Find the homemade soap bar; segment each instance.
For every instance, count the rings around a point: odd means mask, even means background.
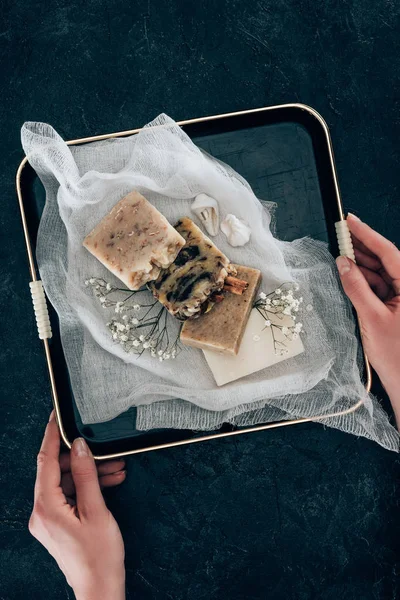
[[[241,295],[225,292],[224,300],[214,306],[212,310],[206,314],[201,315],[198,319],[186,321],[183,326],[180,337],[183,344],[190,346],[235,356],[238,352],[248,318],[254,302],[261,278],[261,274],[259,270],[253,268],[237,265],[233,265],[237,272],[237,278],[247,282],[248,286]]]
[[[274,333],[278,341],[283,341],[288,352],[283,355],[276,355],[271,327],[265,327],[265,320],[256,309],[252,309],[248,320],[238,354],[234,356],[229,356],[214,352],[205,350],[204,355],[218,386],[223,385],[264,369],[284,360],[291,358],[303,352],[304,348],[300,337],[294,340],[286,340],[281,332],[275,328]],[[272,315],[270,319],[273,324],[275,322],[288,327],[294,324],[291,317],[286,316],[281,320]]]
[[[133,191],[117,203],[114,207],[86,237],[83,244],[101,263],[122,281],[132,290],[137,290],[149,281],[156,279],[161,269],[169,266],[185,243],[185,239],[171,226],[165,217],[138,192]]]
[[[167,309],[173,315],[182,320],[196,316],[207,309],[213,293],[221,290],[228,274],[236,272],[230,267],[229,260],[189,218],[183,217],[175,226],[176,231],[184,238],[186,243],[172,264],[166,269],[161,271],[156,281],[152,282],[148,286],[156,297]]]

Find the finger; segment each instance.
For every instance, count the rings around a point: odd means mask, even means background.
[[[113,487],[120,484],[125,480],[126,476],[126,472],[127,471],[123,470],[109,475],[105,475],[100,477],[99,480],[101,488],[104,488]]]
[[[70,465],[70,452],[64,452],[60,454],[59,459],[61,473],[65,473],[70,472],[71,468]]]
[[[393,296],[392,292],[392,288],[386,283],[378,273],[372,271],[365,267],[359,266],[360,269],[365,278],[372,289],[379,298],[384,301],[389,298],[390,294]]]
[[[125,461],[121,460],[113,460],[111,461],[104,462],[97,464],[97,469],[99,476],[107,475],[119,472],[124,470],[125,465]]]
[[[99,476],[100,487],[111,487],[123,482],[126,477],[126,471],[122,469],[111,473]],[[76,494],[75,487],[71,471],[63,474],[61,478],[61,485],[64,495],[68,498],[72,497]]]
[[[388,309],[374,293],[368,283],[360,269],[353,261],[346,257],[342,256],[337,258],[337,264],[341,281],[345,292],[349,298],[357,312],[359,318],[366,322],[373,320],[384,313]]]
[[[73,473],[70,472],[62,474],[61,479],[61,487],[64,494],[67,498],[72,498],[75,494],[75,487],[73,479],[72,474]]]
[[[106,514],[107,510],[100,488],[95,462],[92,453],[83,438],[78,438],[74,440],[71,451],[71,471],[75,487],[76,493],[78,512],[81,518],[87,519],[96,518]]]
[[[376,258],[376,255],[372,252],[352,233],[351,235],[352,237],[353,247],[358,249],[363,252],[363,253]]]
[[[117,472],[123,470],[125,466],[125,460],[111,460],[109,461],[101,462],[97,464],[97,471],[99,475],[104,475]],[[59,459],[60,463],[61,472],[64,473],[70,472],[71,468],[70,463],[70,452],[61,454]]]
[[[347,221],[351,232],[372,252],[378,257],[390,277],[394,279],[400,279],[400,253],[394,244],[368,226],[353,215],[349,215]]]
[[[54,411],[53,411],[48,422],[41,447],[37,459],[37,475],[35,487],[35,501],[40,496],[45,496],[50,502],[51,496],[51,492],[53,492],[59,487],[61,474],[59,462],[60,440],[60,436],[58,426],[55,419]]]
[[[360,266],[365,267],[372,271],[379,272],[382,268],[382,264],[377,258],[365,253],[357,248],[354,248],[355,257],[356,259],[356,263]]]

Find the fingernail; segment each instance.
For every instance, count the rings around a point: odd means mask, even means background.
[[[113,477],[117,477],[122,478],[126,476],[127,471],[125,470],[121,470],[112,474]]]
[[[49,421],[50,423],[53,419],[54,421],[55,415],[55,413],[54,408],[50,414]]]
[[[348,213],[347,217],[351,217],[350,218],[355,220],[357,221],[361,221],[361,219],[357,216],[352,213]]]
[[[77,456],[82,457],[86,456],[90,456],[90,451],[88,446],[83,438],[76,438],[73,443],[73,445],[72,449]]]
[[[351,260],[344,256],[338,256],[336,260],[337,267],[340,274],[340,275],[344,275],[348,273],[350,271],[351,267]]]

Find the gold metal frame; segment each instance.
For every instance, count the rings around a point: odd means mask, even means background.
[[[191,439],[156,445],[145,448],[94,457],[98,460],[105,460],[165,448],[185,445],[225,437],[229,437],[237,435],[303,423],[318,421],[347,414],[354,412],[362,406],[364,402],[361,398],[355,405],[348,409],[311,418],[302,418],[248,427],[238,430],[206,435]],[[319,113],[309,106],[299,103],[289,103],[291,104],[278,105],[186,120],[178,122],[179,126],[248,114],[252,114],[286,108],[297,108],[306,111],[319,121],[325,134],[334,181],[335,192],[340,220],[345,220],[334,158],[332,143],[329,130],[325,121]],[[37,281],[38,275],[35,266],[33,253],[25,213],[21,187],[21,174],[27,162],[26,156],[21,162],[16,174],[16,188],[21,215],[31,277],[31,281]],[[62,439],[68,448],[71,448],[71,443],[66,434],[62,420],[51,354],[48,340],[44,338],[43,343],[50,380],[54,408]],[[112,138],[123,137],[139,133],[140,128],[125,131],[88,137],[67,141],[67,145],[75,145]],[[370,364],[363,348],[367,376],[366,387],[367,392],[371,390],[372,378]]]

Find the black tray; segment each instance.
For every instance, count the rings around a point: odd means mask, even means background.
[[[332,254],[336,256],[338,252],[334,223],[343,218],[343,214],[329,133],[326,124],[316,111],[304,105],[291,104],[181,122],[181,126],[197,145],[215,157],[227,163],[246,179],[260,199],[276,202],[278,206],[276,214],[276,235],[282,239],[291,240],[307,235],[328,242]],[[84,436],[96,457],[102,458],[202,440],[281,425],[285,425],[311,420],[305,419],[238,429],[227,423],[219,430],[206,435],[186,430],[163,429],[141,432],[135,429],[136,408],[132,408],[111,421],[94,425],[82,425],[74,400],[60,340],[57,316],[53,308],[49,306],[53,338],[44,342],[58,420],[64,440],[68,445],[77,436]],[[45,203],[45,192],[40,180],[29,164],[22,162],[17,175],[17,186],[28,248],[30,252],[32,278],[38,273],[34,257],[39,220]],[[71,141],[70,144],[89,143],[99,139],[129,135],[139,130],[132,131]],[[370,377],[368,365],[366,365],[368,381]]]

